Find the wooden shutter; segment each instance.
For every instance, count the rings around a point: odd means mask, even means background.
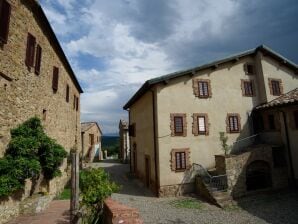
[[[66,87],[66,102],[69,102],[69,95],[70,89],[68,84]]]
[[[28,33],[27,40],[27,44],[26,55],[25,64],[29,67],[33,67],[34,65],[34,61],[35,49],[36,39],[32,34]]]
[[[59,74],[59,68],[55,67],[53,67],[53,73],[52,88],[55,92],[56,91],[58,90]]]
[[[76,97],[76,111],[80,110],[79,109],[79,97]]]
[[[0,0],[0,43],[6,44],[8,39],[9,27],[11,11],[11,7],[9,3],[5,0]]]
[[[74,95],[73,108],[74,111],[76,108],[76,95]]]
[[[37,45],[36,51],[36,55],[35,68],[35,74],[38,75],[40,74],[41,61],[42,53],[42,49],[40,45]]]

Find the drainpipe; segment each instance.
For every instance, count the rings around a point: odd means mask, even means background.
[[[154,91],[152,90],[149,91],[152,93],[152,106],[153,126],[153,132],[154,140],[153,138],[154,146],[154,154],[155,172],[155,187],[156,195],[158,198],[159,194],[159,182],[157,166],[158,166],[157,159],[157,146],[156,139],[157,141],[156,128],[156,115],[155,117],[156,104],[154,95]]]
[[[296,185],[295,182],[295,172],[293,166],[292,152],[291,149],[290,142],[289,138],[288,125],[286,121],[286,115],[284,111],[280,110],[281,114],[282,112],[284,127],[285,125],[285,130],[286,140],[288,148],[288,154],[290,166],[291,174],[291,179],[292,177],[291,181],[294,186]]]

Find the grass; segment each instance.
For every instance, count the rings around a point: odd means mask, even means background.
[[[202,204],[199,200],[195,199],[179,199],[177,200],[176,200],[172,202],[171,201],[171,205],[172,205],[177,208],[195,209],[200,209],[202,208]]]
[[[56,197],[56,200],[70,200],[71,198],[71,191],[70,187],[66,187],[60,195]]]

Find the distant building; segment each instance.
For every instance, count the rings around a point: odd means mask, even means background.
[[[123,120],[120,120],[119,125],[119,130],[120,142],[119,159],[124,162],[126,162],[130,160],[130,150],[129,133],[129,129],[128,122]]]
[[[0,0],[0,117],[0,156],[1,158],[4,154],[11,137],[9,131],[35,115],[41,119],[46,133],[64,147],[67,152],[70,152],[71,148],[76,147],[80,152],[81,148],[80,127],[80,95],[83,91],[64,53],[50,24],[37,0]],[[1,201],[0,210],[0,223],[7,221],[12,216],[18,215],[19,209],[19,201],[14,199],[19,197],[14,197],[9,200]],[[48,183],[49,196],[55,194],[62,190],[70,177],[67,172],[67,160],[66,158],[61,168],[62,176],[55,178]],[[28,186],[26,184],[22,200],[28,196]]]
[[[241,151],[256,144],[267,144],[273,151],[274,162],[263,161],[268,170],[267,177],[272,176],[272,188],[280,186],[275,175],[279,174],[292,180],[298,180],[298,150],[297,135],[298,121],[297,90],[293,90],[298,87],[298,66],[266,46],[260,46],[254,49],[217,61],[193,68],[149,80],[143,85],[127,103],[123,108],[129,111],[129,120],[131,155],[131,166],[133,171],[146,185],[160,196],[178,195],[182,193],[194,191],[194,177],[190,172],[196,163],[205,169],[213,169],[215,165],[215,155],[223,154],[219,137],[219,132],[225,132],[229,139],[228,144],[232,146],[233,151]],[[245,178],[250,178],[251,182],[258,182],[254,171],[248,169],[242,180],[245,184]],[[288,169],[284,173],[277,160],[284,154]],[[261,168],[257,172],[265,175]],[[228,182],[235,184],[235,179]],[[282,149],[277,152],[273,149]]]
[[[87,162],[91,162],[101,160],[103,159],[103,157],[101,145],[102,132],[97,122],[82,122],[81,125],[82,153],[82,157],[83,161]]]

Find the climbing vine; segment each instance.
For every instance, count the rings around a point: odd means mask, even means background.
[[[62,174],[59,168],[66,157],[67,153],[62,146],[56,143],[56,141],[47,136],[42,126],[40,119],[36,117],[33,117],[17,127],[17,128],[11,130],[11,139],[4,157],[0,159],[0,197],[10,196],[16,191],[24,188],[25,180],[29,178],[33,179],[37,179],[40,175],[42,173],[45,179],[49,180]]]

